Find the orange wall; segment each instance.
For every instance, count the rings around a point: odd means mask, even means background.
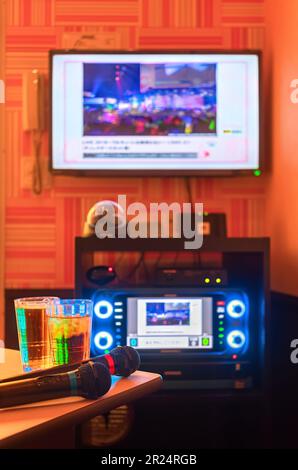
[[[6,171],[5,175],[6,191],[6,254],[5,277],[6,287],[72,287],[74,280],[73,266],[74,262],[73,243],[75,235],[80,235],[85,214],[91,204],[103,198],[113,198],[119,193],[127,194],[130,201],[183,201],[187,194],[182,180],[176,179],[167,180],[139,178],[112,179],[108,178],[79,179],[67,177],[47,177],[47,187],[41,196],[34,196],[28,188],[28,171],[31,167],[32,145],[29,138],[22,130],[22,71],[38,68],[47,73],[48,49],[65,47],[76,42],[81,33],[98,33],[100,37],[108,36],[113,47],[153,49],[252,49],[263,48],[265,39],[265,16],[263,0],[79,0],[9,0],[6,4],[6,83],[7,87],[6,118]],[[238,236],[259,236],[265,233],[265,178],[248,177],[244,178],[195,178],[193,184],[195,200],[205,203],[205,209],[211,211],[226,211],[228,218],[229,235]],[[47,163],[48,155],[47,137],[42,148],[43,161]]]
[[[291,91],[290,84],[293,79],[298,79],[298,0],[290,0],[274,2],[267,0],[268,5],[267,14],[267,25],[268,41],[270,45],[272,65],[272,171],[268,188],[268,219],[267,224],[270,231],[272,247],[272,289],[298,296],[298,104],[293,104],[290,99]]]
[[[4,254],[5,250],[4,233],[5,205],[5,190],[2,183],[5,169],[4,157],[5,143],[5,126],[4,113],[5,109],[3,99],[0,99],[0,153],[1,157],[0,162],[0,341],[4,335],[3,328],[4,306]],[[3,3],[0,1],[0,80],[4,80],[4,10]]]

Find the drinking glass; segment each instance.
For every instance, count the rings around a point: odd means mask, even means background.
[[[93,308],[93,301],[86,299],[61,299],[58,303],[54,305],[54,308],[47,311],[47,320],[49,333],[53,365],[70,364],[80,362],[90,357],[90,339]]]
[[[55,304],[59,302],[59,297],[30,297],[28,298],[21,298],[14,301],[21,358],[24,372],[47,368],[52,366],[52,358],[50,348],[47,319],[46,314],[51,312]]]

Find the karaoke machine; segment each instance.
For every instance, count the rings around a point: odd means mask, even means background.
[[[195,380],[198,388],[250,388],[253,384],[253,370],[258,348],[256,341],[256,317],[250,306],[249,298],[244,291],[225,288],[219,289],[182,288],[161,287],[157,288],[146,288],[97,290],[93,298],[94,302],[93,330],[91,351],[93,356],[105,352],[118,345],[128,345],[137,349],[141,356],[142,369],[161,373],[167,380],[168,387],[173,380],[177,387],[177,381]]]
[[[198,253],[184,249],[184,241],[172,239],[146,239],[146,251],[144,251],[144,240],[114,239],[99,240],[95,237],[76,238],[76,297],[93,298],[94,308],[91,342],[91,355],[99,355],[118,345],[134,346],[141,355],[141,370],[161,373],[166,388],[213,390],[226,392],[243,390],[251,394],[264,393],[270,383],[270,373],[268,340],[270,336],[269,303],[269,239],[225,238],[207,238]],[[97,270],[99,266],[110,267],[109,276],[117,273],[116,279],[107,285],[102,285],[102,272]],[[132,259],[138,269],[132,276]]]

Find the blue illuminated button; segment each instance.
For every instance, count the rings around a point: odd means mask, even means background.
[[[134,338],[130,339],[130,346],[132,347],[136,347],[138,346],[138,342],[137,338]]]
[[[227,306],[227,312],[231,318],[239,318],[243,316],[245,312],[246,309],[245,304],[242,300],[238,299],[233,299],[235,300],[230,301]]]
[[[101,319],[106,319],[110,317],[112,315],[113,311],[113,307],[111,303],[105,300],[100,300],[102,301],[97,302],[94,307],[94,312],[97,317]]]
[[[94,338],[94,343],[97,348],[101,350],[109,349],[112,346],[113,342],[113,338],[111,334],[107,332],[103,331],[102,331],[98,333],[97,333]]]
[[[245,335],[242,331],[238,330],[234,330],[230,332],[227,337],[227,342],[230,347],[234,349],[238,349],[244,346],[246,339]]]

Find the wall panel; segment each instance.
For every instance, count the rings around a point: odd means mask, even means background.
[[[5,283],[7,288],[72,287],[74,280],[73,264],[74,256],[72,248],[74,237],[80,234],[86,212],[89,206],[97,200],[114,197],[119,193],[127,193],[129,201],[138,200],[145,202],[164,200],[168,202],[176,200],[182,202],[187,196],[183,179],[173,178],[165,183],[163,179],[129,178],[98,178],[82,179],[60,176],[47,178],[46,190],[39,196],[33,195],[24,178],[32,158],[32,144],[22,129],[22,73],[36,67],[47,73],[49,48],[70,47],[81,34],[96,32],[109,38],[109,47],[156,49],[216,49],[263,48],[265,35],[264,4],[263,0],[114,0],[9,0],[5,17],[6,27],[6,73],[8,100],[6,108],[7,136],[6,157],[6,245]],[[257,236],[265,233],[264,218],[265,188],[263,178],[194,178],[193,185],[195,199],[204,202],[207,211],[227,211],[229,234],[238,236]],[[42,158],[46,164],[48,157],[47,135],[42,145]]]

